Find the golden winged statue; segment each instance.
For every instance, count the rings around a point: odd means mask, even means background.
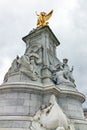
[[[44,26],[48,25],[47,19],[48,21],[51,16],[52,16],[53,10],[51,10],[48,14],[44,12],[42,12],[39,14],[38,15],[36,11],[36,15],[38,16],[37,22],[37,26]]]

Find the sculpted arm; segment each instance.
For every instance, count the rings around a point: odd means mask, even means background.
[[[35,11],[36,15],[38,16],[40,15],[36,12],[38,11]]]
[[[73,72],[74,68],[73,65],[70,71],[71,72]]]

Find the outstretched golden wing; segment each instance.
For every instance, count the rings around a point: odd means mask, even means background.
[[[51,10],[45,17],[46,22],[52,15],[53,11],[54,10]]]

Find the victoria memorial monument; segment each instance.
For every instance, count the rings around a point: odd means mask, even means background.
[[[87,121],[84,116],[82,105],[82,104],[85,100],[85,96],[76,89],[75,78],[74,80],[73,73],[73,67],[68,66],[68,59],[64,57],[63,61],[60,61],[58,57],[56,55],[56,49],[60,44],[59,40],[57,38],[48,25],[48,19],[52,16],[53,12],[53,10],[48,13],[42,12],[39,14],[36,13],[38,17],[37,23],[37,27],[31,31],[30,31],[28,35],[22,38],[26,45],[26,49],[24,54],[20,57],[17,55],[15,59],[13,61],[7,73],[5,74],[3,82],[0,86],[0,130],[87,130]]]

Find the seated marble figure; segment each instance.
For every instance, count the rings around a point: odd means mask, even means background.
[[[52,79],[55,84],[59,84],[63,82],[66,82],[64,83],[69,82],[70,82],[74,84],[75,82],[75,81],[72,74],[73,70],[73,66],[71,69],[71,71],[68,65],[68,59],[63,59],[63,63],[60,64],[60,63],[55,66],[51,65],[50,64],[50,69],[52,72]]]

